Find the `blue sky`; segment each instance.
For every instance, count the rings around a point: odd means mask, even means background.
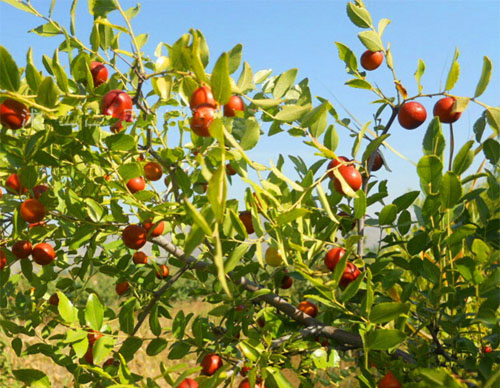
[[[147,0],[142,2],[142,11],[132,22],[136,33],[149,33],[150,37],[145,49],[151,56],[158,41],[172,43],[192,27],[202,30],[207,38],[211,52],[211,67],[221,52],[229,50],[237,43],[243,43],[243,59],[251,65],[253,70],[273,69],[275,75],[291,68],[299,68],[298,81],[308,76],[313,96],[320,96],[330,99],[342,117],[347,117],[335,97],[362,122],[370,120],[377,107],[369,103],[376,98],[367,91],[349,88],[343,84],[350,77],[345,73],[343,64],[338,58],[334,41],[343,42],[360,55],[365,50],[356,36],[360,29],[350,23],[345,12],[346,2],[338,0],[320,1],[291,0],[253,1],[192,0],[172,1]],[[416,84],[413,76],[419,57],[426,62],[426,71],[422,81],[426,93],[438,92],[445,79],[456,46],[460,51],[461,77],[452,93],[459,95],[472,95],[480,75],[484,55],[488,55],[495,65],[490,86],[480,99],[490,105],[500,105],[500,23],[500,2],[480,0],[471,1],[381,0],[364,1],[376,22],[383,17],[393,20],[384,33],[384,43],[391,42],[397,73],[410,95],[416,94]],[[12,53],[19,66],[24,66],[27,48],[32,46],[37,65],[42,68],[40,60],[43,53],[51,56],[61,37],[47,38],[27,33],[30,29],[40,25],[43,21],[0,2],[0,43]],[[300,140],[283,133],[269,138],[265,137],[250,154],[266,165],[271,158],[275,161],[279,153],[302,156],[308,164],[318,160],[312,149],[303,145]],[[378,177],[389,179],[389,190],[396,196],[419,184],[414,165],[388,151],[384,152],[392,172],[380,171]],[[389,143],[413,162],[417,162],[421,154],[421,144],[426,124],[413,131],[404,130],[397,123],[392,127]],[[471,104],[454,127],[458,147],[473,136],[472,125],[482,110]],[[77,14],[77,34],[87,43],[92,20],[87,11],[85,1],[80,1]],[[369,74],[369,79],[377,83],[388,95],[393,92],[392,79],[387,68],[384,66]],[[59,0],[53,18],[69,26],[69,1]],[[337,154],[349,156],[352,142],[345,130],[337,128],[340,138]],[[427,109],[429,122],[436,99],[421,100]],[[234,179],[231,194],[241,199],[242,186]],[[50,0],[34,2],[39,10],[46,14],[50,5]],[[132,1],[122,1],[124,9],[136,4]],[[120,18],[112,17],[113,22],[121,22]],[[293,175],[293,168],[288,168],[287,172]]]

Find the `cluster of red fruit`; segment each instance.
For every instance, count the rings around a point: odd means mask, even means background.
[[[209,130],[215,118],[215,113],[219,105],[215,99],[210,87],[203,85],[195,90],[192,94],[190,100],[190,107],[193,112],[193,115],[191,121],[191,128],[194,133],[201,137],[207,137],[211,136]],[[229,117],[234,117],[237,111],[244,111],[244,103],[241,97],[236,95],[233,95],[224,107],[224,116]]]
[[[147,179],[151,181],[156,181],[161,179],[163,172],[162,168],[160,164],[155,162],[148,162],[144,167],[144,174]],[[146,180],[142,176],[129,179],[126,185],[129,190],[132,194],[136,193],[136,192],[144,190],[146,186]]]
[[[339,284],[341,288],[345,288],[359,276],[360,272],[356,265],[348,261],[340,280]],[[345,249],[338,247],[329,250],[324,258],[324,262],[327,267],[333,272],[338,263],[345,253]]]

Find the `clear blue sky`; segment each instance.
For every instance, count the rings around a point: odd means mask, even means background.
[[[298,81],[308,76],[313,95],[330,99],[342,117],[347,117],[334,96],[363,122],[369,121],[376,108],[368,103],[375,98],[367,91],[352,89],[342,84],[349,79],[338,56],[334,41],[344,42],[360,55],[364,50],[356,35],[360,30],[349,22],[345,10],[346,2],[338,0],[320,1],[290,0],[254,1],[190,0],[174,1],[142,0],[142,11],[133,21],[135,33],[150,33],[149,44],[144,48],[151,56],[158,41],[172,43],[192,27],[202,30],[209,43],[212,61],[239,42],[244,46],[243,57],[255,71],[270,68],[277,74],[291,68],[299,68]],[[481,70],[483,56],[487,54],[493,62],[494,68],[490,86],[480,99],[490,105],[500,105],[500,18],[500,2],[481,0],[467,1],[419,0],[400,1],[366,0],[366,4],[376,22],[383,17],[393,20],[384,33],[384,42],[391,42],[397,73],[411,96],[417,92],[413,76],[419,57],[426,62],[426,72],[422,80],[425,93],[437,92],[445,81],[455,47],[460,47],[461,78],[452,93],[459,95],[472,95]],[[62,38],[45,38],[26,33],[43,22],[39,19],[0,2],[0,43],[12,53],[19,66],[24,66],[26,50],[32,45],[37,65],[42,68],[40,60],[43,53],[51,56]],[[310,164],[317,159],[312,149],[286,134],[280,134],[270,138],[264,137],[251,156],[266,165],[271,157],[275,161],[278,153],[300,155]],[[393,172],[379,172],[380,177],[389,179],[389,187],[394,197],[419,184],[412,164],[386,150],[385,156]],[[419,160],[425,125],[413,131],[406,131],[396,123],[392,128],[389,143],[415,163]],[[472,104],[455,125],[456,142],[460,145],[473,136],[472,125],[481,111]],[[83,38],[88,37],[92,21],[86,9],[86,1],[80,1],[77,14],[77,33]],[[389,72],[385,66],[369,75],[388,95],[393,91]],[[69,26],[69,1],[59,0],[53,18]],[[349,155],[353,143],[344,129],[337,128],[341,141],[337,153]],[[50,0],[33,2],[44,13],[48,13]],[[429,122],[436,99],[421,101],[427,108]],[[236,180],[231,194],[241,198],[241,189]],[[132,1],[121,1],[125,9],[136,4]],[[122,23],[118,17],[112,17],[112,21]]]

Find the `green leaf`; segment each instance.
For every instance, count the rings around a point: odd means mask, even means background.
[[[212,236],[213,232],[205,219],[202,215],[189,201],[187,197],[185,197],[184,200],[186,207],[186,211],[187,213],[194,221],[204,232],[207,236]]]
[[[212,73],[211,81],[211,85],[214,96],[217,102],[218,102],[222,105],[226,104],[229,100],[231,96],[232,92],[231,87],[231,82],[229,74],[228,53],[223,53],[217,61]]]
[[[436,387],[455,388],[459,388],[463,387],[463,384],[459,383],[450,375],[448,371],[443,368],[421,368],[416,372],[423,377],[423,383],[429,386]]]
[[[372,25],[372,21],[371,16],[367,9],[358,5],[349,2],[347,5],[347,14],[352,23],[357,26],[363,28],[368,28]]]
[[[256,119],[252,117],[245,120],[245,128],[243,136],[240,142],[240,145],[243,150],[249,150],[255,147],[259,141],[261,132],[259,124]]]
[[[244,94],[250,90],[253,90],[255,87],[253,80],[253,73],[250,65],[246,62],[243,63],[243,68],[237,83],[237,86],[240,91],[240,93]]]
[[[491,138],[488,138],[483,144],[483,152],[490,163],[494,166],[498,163],[500,156],[500,144],[495,139]]]
[[[49,76],[44,79],[40,85],[36,99],[36,102],[44,106],[49,108],[53,108],[57,105],[58,101],[59,91],[55,83],[54,82],[52,77]]]
[[[272,367],[267,367],[266,369],[269,374],[269,379],[271,379],[275,386],[279,388],[293,388],[293,386],[285,376],[281,373],[280,369]],[[266,383],[267,385],[267,380]]]
[[[290,69],[280,75],[276,81],[275,85],[272,92],[274,99],[278,99],[282,98],[295,81],[298,70],[296,69]]]
[[[282,110],[277,113],[274,117],[277,120],[287,122],[292,122],[299,119],[307,112],[311,110],[310,105],[303,106],[297,105],[285,105]]]
[[[414,75],[417,82],[419,93],[421,93],[423,89],[423,87],[421,84],[421,78],[425,71],[425,64],[423,60],[421,59],[419,59],[416,71]]]
[[[386,28],[391,22],[391,20],[389,19],[383,18],[379,20],[378,27],[378,32],[381,38]]]
[[[350,80],[349,80],[344,84],[351,87],[356,88],[371,90],[373,88],[371,84],[367,81],[363,79],[355,78]]]
[[[50,388],[51,384],[49,378],[42,372],[38,370],[32,369],[19,369],[15,370],[11,370],[16,379],[26,384],[27,386],[35,388]]]
[[[76,230],[71,239],[69,243],[69,249],[74,250],[79,248],[92,238],[96,231],[95,227],[89,224],[82,226]]]
[[[156,77],[152,79],[152,84],[154,92],[163,100],[169,100],[171,95],[173,84],[172,78],[168,76],[163,76],[165,77]]]
[[[345,64],[348,71],[348,72],[352,73],[356,73],[358,69],[358,65],[357,58],[353,51],[347,46],[342,43],[338,42],[335,42],[336,46],[337,46],[339,59],[343,61]]]
[[[401,315],[407,313],[409,309],[409,305],[394,302],[378,303],[372,310],[369,316],[369,320],[373,323],[379,324],[383,324],[396,319]]]
[[[168,355],[168,359],[173,360],[182,359],[188,353],[190,349],[190,345],[186,343],[182,342],[177,342],[172,345],[171,350]]]
[[[47,23],[39,26],[31,30],[30,32],[33,32],[38,35],[46,37],[50,37],[58,35],[62,33],[56,22],[52,22],[57,25],[53,25],[53,24],[49,22]]]
[[[160,335],[162,330],[158,317],[158,306],[156,303],[153,307],[149,316],[149,323],[151,331],[154,335],[158,336]]]
[[[429,124],[425,135],[423,141],[423,151],[424,155],[435,155],[442,159],[445,146],[445,141],[443,133],[441,124],[438,118],[435,116]]]
[[[333,152],[337,149],[339,141],[339,137],[337,132],[333,124],[329,125],[325,133],[324,140],[324,146],[328,149]]]
[[[392,225],[395,220],[397,216],[398,209],[396,205],[392,204],[389,204],[384,207],[379,214],[379,224],[382,225]]]
[[[256,73],[254,77],[254,83],[257,84],[264,82],[267,78],[272,72],[272,70],[271,69],[267,69],[265,70],[261,70]]]
[[[384,51],[384,49],[382,41],[378,33],[370,30],[371,31],[363,31],[358,34],[358,38],[359,38],[361,42],[368,50],[376,52],[377,51]]]
[[[488,85],[491,77],[492,71],[492,63],[488,56],[484,56],[483,59],[483,65],[481,75],[479,80],[474,94],[474,98],[478,97],[484,92]]]
[[[107,13],[111,12],[116,9],[116,6],[114,0],[89,0],[88,2],[88,6],[89,12],[90,14],[96,17],[106,17]]]
[[[118,171],[121,177],[126,181],[130,180],[129,179],[137,177],[142,176],[143,170],[142,172],[142,168],[139,163],[133,162],[131,163],[126,163],[121,165],[118,169]]]
[[[235,249],[232,251],[230,256],[226,261],[224,265],[224,269],[225,273],[227,273],[233,270],[239,263],[244,254],[247,252],[250,247],[248,244],[246,244],[242,243],[242,244],[237,245]]]
[[[354,282],[349,283],[349,284],[343,292],[340,297],[340,302],[344,303],[348,301],[356,295],[365,277],[365,273],[364,271],[361,275],[356,278]]]
[[[229,53],[228,62],[228,68],[229,74],[233,73],[237,70],[240,65],[242,58],[242,50],[243,46],[241,44],[237,44]]]
[[[85,317],[86,323],[92,330],[100,331],[102,327],[103,323],[104,312],[104,308],[96,294],[91,293],[88,298],[85,310]]]
[[[131,361],[134,357],[136,352],[141,348],[143,341],[143,340],[137,337],[128,337],[123,343],[119,351],[119,353],[123,356],[126,361]]]
[[[452,170],[455,174],[460,175],[468,169],[472,163],[474,158],[474,151],[471,149],[475,141],[471,140],[464,144],[456,155],[453,161]]]
[[[459,64],[457,60],[459,56],[459,52],[458,48],[456,48],[453,60],[448,75],[446,83],[445,90],[451,90],[455,85],[459,77],[460,73],[460,68]]]
[[[442,175],[442,171],[443,167],[441,160],[437,157],[433,155],[428,155],[421,158],[417,166],[417,172],[420,178],[421,186],[425,193],[436,193],[440,183]]]
[[[155,338],[157,339],[153,339],[147,347],[146,352],[148,356],[154,356],[160,353],[164,350],[165,350],[168,345],[168,343],[165,339],[161,338]]]
[[[220,223],[222,223],[224,215],[226,201],[227,189],[226,171],[225,166],[220,165],[208,183],[208,187],[206,195],[211,205],[214,214],[216,219]]]
[[[19,89],[20,85],[20,77],[19,70],[15,61],[6,48],[0,45],[0,89],[3,89],[15,92]]]
[[[56,78],[57,84],[58,86],[62,91],[67,93],[69,91],[68,84],[68,78],[66,73],[64,69],[60,64],[58,56],[58,50],[56,50],[53,57],[52,64],[52,69]]]
[[[410,230],[411,226],[411,215],[409,211],[407,210],[403,210],[400,214],[397,224],[398,231],[403,235],[405,235]]]
[[[95,222],[100,222],[105,214],[105,210],[98,202],[91,198],[87,198],[86,197],[85,202],[87,206],[87,212],[91,220]]]
[[[132,333],[134,326],[134,311],[136,307],[137,301],[135,296],[124,303],[119,313],[119,318],[120,330],[128,334]]]
[[[354,218],[359,219],[360,219],[365,215],[367,206],[366,194],[363,190],[359,190],[357,198],[354,199]]]
[[[376,149],[378,149],[380,144],[386,140],[390,135],[391,134],[385,134],[383,135],[378,137],[372,141],[370,143],[366,148],[362,156],[362,162],[364,162],[368,161],[370,157]]]
[[[31,13],[32,14],[36,16],[38,16],[36,12],[31,9],[28,5],[18,0],[0,0],[12,6],[25,12]]]
[[[101,363],[111,352],[113,349],[115,342],[114,338],[110,336],[104,335],[97,340],[94,345],[92,351],[93,353],[94,363],[97,364]]]
[[[398,330],[394,329],[379,329],[368,333],[366,340],[366,347],[372,350],[386,350],[396,346],[403,342],[406,337],[404,333]]]
[[[316,107],[306,114],[302,119],[301,125],[309,129],[313,137],[317,138],[323,133],[326,128],[327,122],[327,115],[331,105],[329,102],[325,102],[320,105]]]
[[[460,181],[454,172],[448,171],[443,176],[441,181],[440,196],[440,200],[442,204],[445,208],[450,209],[458,202],[462,194],[462,187]]]
[[[488,124],[493,128],[497,136],[499,136],[498,135],[500,131],[500,108],[496,107],[488,107],[486,111],[486,116]]]
[[[280,103],[284,101],[280,99],[250,99],[252,103],[259,107],[266,108],[268,108],[276,106],[280,104]]]
[[[61,292],[57,290],[57,294],[59,298],[58,310],[59,314],[64,321],[71,324],[77,320],[77,310],[65,295]]]
[[[303,208],[294,208],[294,209],[286,211],[283,212],[278,215],[277,220],[278,224],[281,225],[285,225],[290,223],[298,218],[304,217],[306,215],[311,212],[307,209]]]
[[[136,142],[134,137],[123,132],[122,132],[106,137],[104,140],[108,148],[112,151],[131,151],[136,149]]]

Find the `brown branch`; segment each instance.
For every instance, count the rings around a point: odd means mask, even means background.
[[[342,345],[349,345],[360,349],[363,345],[361,336],[332,326],[328,326],[297,309],[297,308],[278,295],[273,293],[270,293],[260,296],[255,299],[268,303],[294,320],[306,326],[306,333],[325,336]],[[206,270],[212,265],[206,262],[199,261],[191,257],[187,257],[181,248],[169,241],[164,237],[155,237],[152,241],[174,256],[190,265],[193,269]],[[255,292],[263,288],[262,286],[244,277],[238,276],[233,272],[229,272],[228,276],[232,279],[234,283],[239,285],[248,291]],[[411,363],[415,362],[410,354],[398,349],[394,354],[406,361]]]

